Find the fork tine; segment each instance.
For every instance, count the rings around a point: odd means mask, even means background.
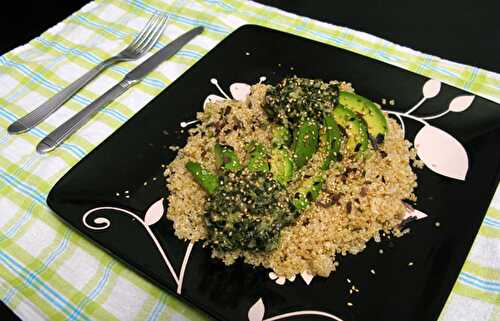
[[[149,40],[156,30],[159,24],[161,24],[162,19],[163,15],[156,15],[156,18],[153,23],[144,35],[136,45],[134,49],[137,52],[141,52],[141,48],[145,47],[144,46]]]
[[[150,50],[157,42],[161,36],[165,29],[170,16],[166,15],[162,15],[162,20],[157,29],[147,43],[143,46],[140,49],[141,54]]]
[[[154,28],[158,21],[158,17],[159,19],[161,17],[158,14],[152,15],[146,24],[140,32],[136,36],[133,41],[128,47],[130,49],[137,50],[137,48],[139,48],[141,43],[146,39],[150,33],[152,28]]]

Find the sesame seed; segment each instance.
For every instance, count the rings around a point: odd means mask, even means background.
[[[353,306],[353,304],[351,302],[347,302],[347,306]]]
[[[125,195],[126,198],[130,198],[130,195]]]
[[[370,271],[374,276],[376,273],[374,269],[371,269]]]
[[[129,191],[127,190],[123,193],[128,194],[129,194]]]
[[[409,261],[408,266],[413,266],[414,263],[412,262],[410,262]]]
[[[147,184],[147,182],[144,182],[143,185],[146,186]]]
[[[348,277],[347,279],[347,282],[350,283],[351,283],[351,281]]]

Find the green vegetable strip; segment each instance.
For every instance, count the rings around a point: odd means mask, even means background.
[[[232,147],[219,144],[215,144],[214,149],[216,160],[218,167],[222,167],[227,170],[237,171],[242,167],[239,161],[237,156]]]
[[[290,142],[290,136],[289,131],[286,127],[282,126],[274,126],[272,130],[272,145],[275,147],[289,146]]]
[[[216,175],[205,169],[200,164],[196,162],[188,161],[185,166],[188,171],[192,174],[198,184],[199,184],[210,194],[214,193],[218,186],[218,178]]]
[[[280,183],[285,186],[292,179],[293,175],[293,161],[291,156],[286,146],[281,148],[274,148],[271,153],[271,162],[270,160],[271,167],[271,171],[273,174],[274,179]]]
[[[368,144],[368,135],[366,126],[364,123],[357,115],[347,108],[340,104],[339,103],[334,110],[332,114],[336,121],[339,126],[343,128],[346,134],[346,141],[345,139],[346,150],[350,152],[363,152],[367,150]]]
[[[336,160],[340,151],[342,135],[336,122],[333,115],[324,115],[324,125],[325,131],[324,131],[322,139],[324,139],[327,150],[327,157],[324,162],[322,166],[322,170],[327,170],[332,160]]]
[[[319,196],[324,180],[322,173],[315,176],[305,179],[300,186],[295,194],[292,202],[296,209],[300,211],[306,209],[310,204],[313,201]]]
[[[324,182],[324,176],[323,178],[324,171],[328,170],[329,166],[332,161],[337,159],[338,154],[340,151],[342,135],[332,115],[324,115],[324,131],[321,138],[323,140],[326,150],[327,156],[322,165],[320,173],[312,177],[305,179],[300,186],[294,196],[293,204],[297,210],[305,210],[319,195]]]
[[[269,170],[268,157],[266,152],[264,148],[261,144],[255,144],[253,151],[251,152],[249,161],[247,166],[250,171],[255,172],[268,172]]]
[[[318,146],[319,125],[315,121],[307,120],[305,121],[301,121],[297,129],[295,130],[294,137],[293,147],[295,164],[297,169],[299,169],[305,165],[317,150]]]

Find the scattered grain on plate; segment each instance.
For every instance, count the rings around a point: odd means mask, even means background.
[[[147,184],[147,182],[144,182],[143,185],[146,186]]]
[[[126,198],[130,198],[130,195],[125,195]]]
[[[435,222],[435,226],[437,227],[440,227],[440,222]]]
[[[387,101],[386,98],[382,98],[382,104],[385,105],[386,105]]]
[[[152,180],[155,181],[157,180],[157,177],[153,177]]]
[[[116,196],[120,196],[120,193],[116,192],[115,196],[116,194]]]
[[[129,190],[127,190],[123,193],[128,194],[129,194]]]
[[[180,147],[179,146],[175,146],[171,145],[172,146],[168,146],[169,149],[173,151],[176,151],[180,149]]]
[[[409,262],[408,265],[409,266],[413,266],[415,264],[413,262]]]
[[[352,294],[353,292],[353,290],[351,288],[349,291],[349,294]]]
[[[351,281],[348,277],[347,279],[347,282],[350,283],[351,283]]]
[[[349,302],[347,302],[347,306],[353,306],[353,303]]]
[[[245,55],[248,56],[251,54],[249,52],[245,52]]]
[[[410,163],[416,155],[410,151],[411,143],[405,140],[400,127],[396,120],[388,118],[388,131],[381,149],[386,155],[385,159],[378,153],[374,153],[368,158],[344,157],[327,171],[323,189],[317,199],[325,199],[337,194],[342,196],[328,207],[314,203],[301,213],[294,224],[283,228],[277,248],[268,252],[251,252],[247,251],[219,252],[212,250],[212,257],[221,259],[227,266],[241,257],[246,263],[271,269],[278,275],[289,277],[307,270],[312,275],[327,277],[338,267],[337,256],[361,253],[366,247],[366,243],[378,235],[401,237],[400,225],[406,212],[403,200],[416,200],[413,190],[417,185]],[[181,239],[202,242],[208,237],[203,214],[207,195],[184,167],[188,160],[200,162],[207,170],[215,171],[217,167],[211,147],[218,141],[231,146],[242,163],[248,162],[249,154],[245,146],[255,140],[271,150],[272,144],[272,134],[268,129],[271,123],[262,107],[269,85],[258,84],[251,87],[251,94],[246,101],[227,100],[208,103],[203,111],[197,114],[199,131],[189,135],[185,146],[179,150],[175,159],[165,169],[169,205],[166,216],[173,224],[176,236]],[[314,175],[322,163],[321,153],[316,153],[297,176]],[[354,91],[349,83],[339,82],[340,90]],[[354,171],[344,176],[344,168],[360,168],[364,171]],[[360,198],[360,190],[370,182],[366,195]],[[231,105],[231,114],[226,116],[222,111]],[[301,182],[298,178],[290,183],[290,189]],[[238,130],[226,131],[234,128],[236,122],[233,116],[237,116]],[[213,124],[220,122],[222,127],[215,131]],[[347,203],[351,203],[351,213],[346,213]]]
[[[383,254],[384,253],[383,249],[379,249],[378,253],[379,251],[379,254]]]
[[[395,105],[395,101],[396,100],[392,99],[389,101],[389,105],[394,106]]]
[[[371,274],[375,275],[376,273],[374,269],[371,269],[370,272]]]

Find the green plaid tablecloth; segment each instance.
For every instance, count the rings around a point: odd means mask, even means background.
[[[500,98],[500,75],[477,68],[455,63],[414,51],[364,33],[319,22],[251,2],[239,0],[153,1],[111,1],[99,0],[89,4],[29,43],[0,56],[0,298],[24,320],[203,320],[208,318],[138,276],[65,225],[48,209],[45,200],[50,189],[62,175],[232,31],[243,24],[252,23],[286,31],[353,51],[437,79],[499,102]],[[36,143],[59,124],[120,80],[137,62],[122,63],[111,68],[74,97],[59,111],[38,127],[23,135],[9,136],[5,130],[10,123],[34,108],[98,63],[123,49],[143,26],[146,20],[157,8],[172,13],[169,26],[156,49],[172,40],[181,33],[199,24],[206,27],[205,33],[195,39],[143,81],[120,97],[62,146],[49,155],[38,155],[34,150]],[[444,321],[474,320],[481,321],[500,320],[500,190],[494,199],[440,319]]]

